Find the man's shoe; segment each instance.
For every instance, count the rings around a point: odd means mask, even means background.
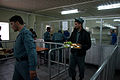
[[[83,78],[78,79],[81,80],[83,80]]]
[[[72,77],[72,80],[76,80],[75,77]]]

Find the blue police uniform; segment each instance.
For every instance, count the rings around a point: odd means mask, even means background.
[[[50,36],[50,32],[46,31],[44,34],[44,41],[46,42],[50,42],[51,40]],[[46,43],[45,48],[50,48],[49,44],[47,44]]]
[[[112,33],[112,40],[111,44],[114,45],[116,44],[117,40],[117,35],[114,33]]]
[[[54,33],[52,38],[52,42],[53,41],[57,43],[63,43],[65,39],[64,35],[62,33],[60,29],[58,32],[59,33]],[[59,50],[60,54],[59,52],[59,61],[62,62],[62,50]],[[56,46],[59,47],[61,47],[61,45]],[[55,58],[54,56],[53,61]],[[55,46],[54,45],[54,47],[55,47]]]
[[[44,41],[49,42],[50,40],[50,32],[46,31],[44,34]]]
[[[50,42],[51,41],[50,32],[46,31],[44,34],[44,41],[46,42]],[[49,44],[45,44],[45,48],[48,48],[49,50],[50,46]],[[48,51],[45,51],[46,57],[48,60]]]
[[[35,47],[34,39],[32,37],[32,33],[24,27],[19,33],[16,39],[15,45],[14,48],[14,55],[16,59],[15,68],[14,74],[13,76],[13,80],[30,80],[30,75],[29,71],[34,71],[36,70],[37,60],[36,45]]]
[[[55,42],[61,43],[64,42],[65,38],[63,34],[58,32],[59,33],[54,33],[53,36],[52,40]]]
[[[70,35],[70,34],[67,30],[65,31],[64,32],[65,40],[68,40]]]

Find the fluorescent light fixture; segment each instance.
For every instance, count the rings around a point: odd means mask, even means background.
[[[109,24],[106,23],[102,24],[106,27],[108,27],[112,29],[116,29],[117,28]]]
[[[61,12],[62,15],[67,14],[78,13],[78,9],[76,9],[72,10],[62,11]]]
[[[116,22],[120,22],[120,19],[115,19],[112,21]]]
[[[102,23],[100,22],[104,23],[104,21],[96,21],[96,23]]]
[[[113,4],[100,6],[97,7],[99,11],[100,10],[111,9],[117,8],[120,8],[120,3],[115,3],[117,4]]]

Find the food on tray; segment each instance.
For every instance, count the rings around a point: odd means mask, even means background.
[[[69,41],[70,42],[64,42],[64,47],[69,48],[67,47],[76,48],[80,49],[81,48],[81,44],[77,43],[73,43]]]
[[[64,44],[68,44],[71,45],[73,43],[70,41],[66,42],[64,42]]]
[[[9,54],[13,52],[11,49],[6,49],[2,48],[0,51],[0,54]]]
[[[64,42],[64,47],[67,48],[71,46],[72,42],[70,41],[68,42]]]
[[[6,49],[5,48],[4,53],[12,53],[14,51],[11,49]]]
[[[81,45],[79,44],[73,43],[72,45],[71,43],[71,48],[76,48],[80,49],[81,47]]]

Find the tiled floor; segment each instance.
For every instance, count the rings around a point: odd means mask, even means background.
[[[12,59],[11,60],[7,60],[7,61],[0,62],[0,80],[12,80],[12,77],[14,69],[14,61],[16,60]],[[49,78],[48,73],[48,67],[45,65],[40,65],[40,67],[41,68],[37,69],[37,74],[40,80],[48,80],[48,76]],[[96,67],[90,65],[86,65],[85,75],[85,79],[83,80],[89,80],[90,78],[94,73],[97,69]],[[55,80],[71,80],[69,76],[68,77],[68,73],[69,72],[65,73],[60,76],[57,76],[59,77],[52,79]],[[56,73],[57,72],[56,65],[55,64],[51,66],[52,68],[52,74]],[[61,68],[62,70],[62,67]]]

